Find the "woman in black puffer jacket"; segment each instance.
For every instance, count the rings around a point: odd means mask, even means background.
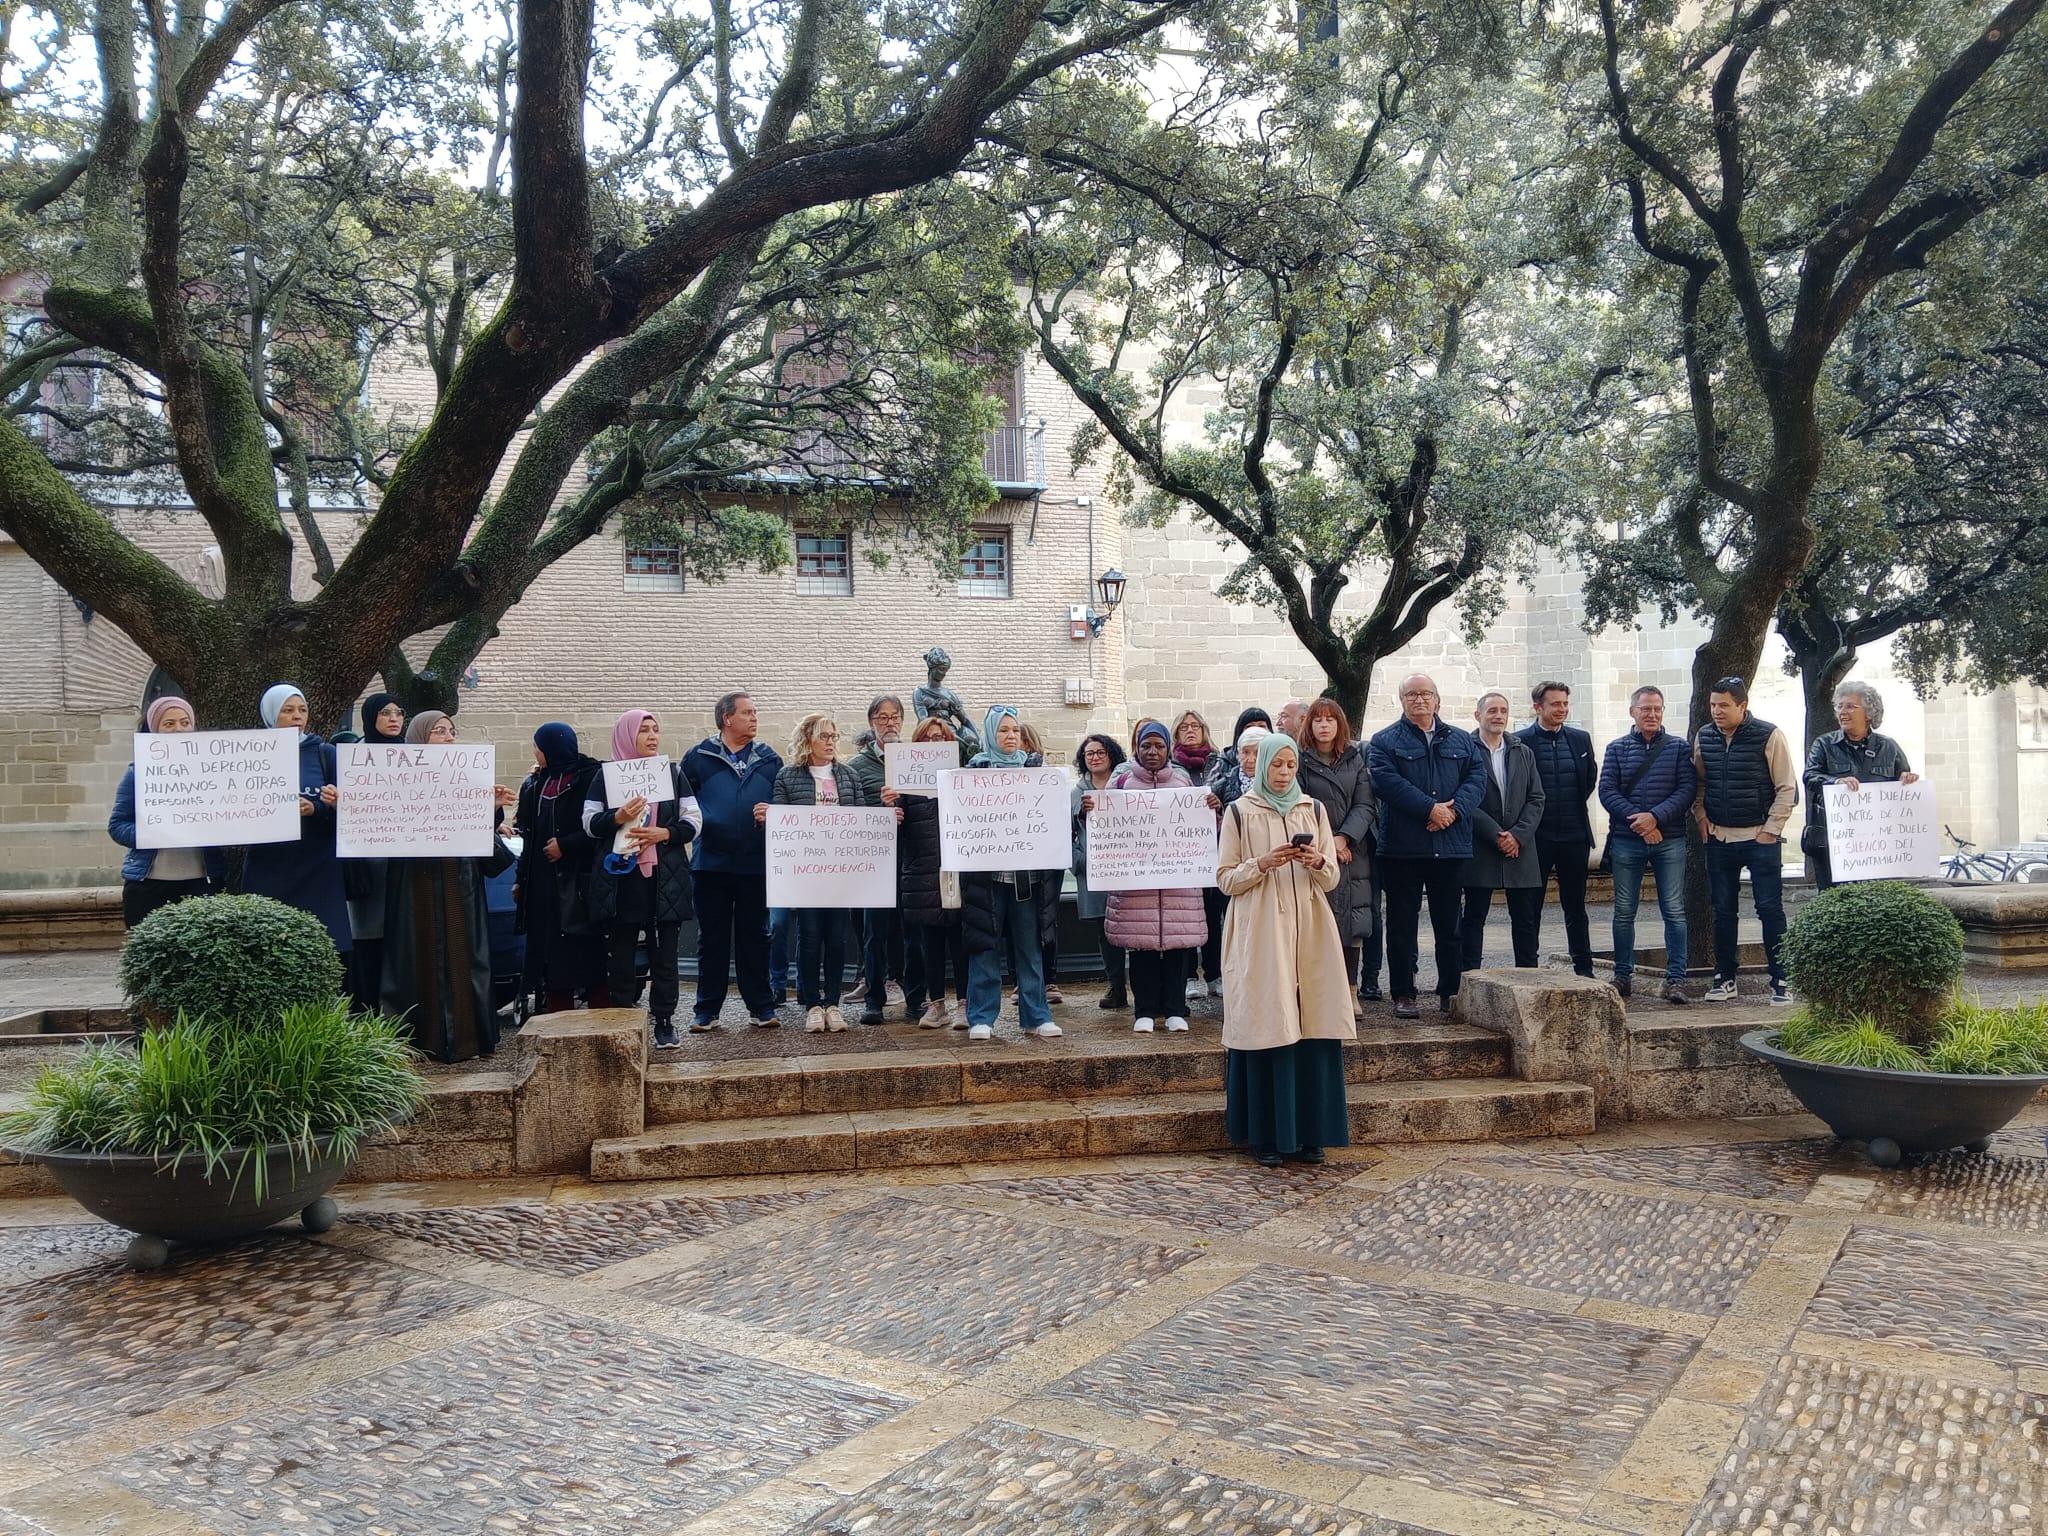
[[[896,796],[893,791],[884,791],[884,801],[892,800],[904,812],[899,832],[898,904],[908,943],[921,943],[928,1000],[918,1023],[925,1028],[967,1028],[965,1005],[967,969],[958,877],[942,877],[938,802],[935,796],[919,794]],[[910,738],[914,742],[957,742],[957,735],[947,723],[933,716],[922,722]],[[950,959],[955,999],[949,1011],[945,996],[947,968]],[[945,905],[947,886],[954,892],[954,905]]]

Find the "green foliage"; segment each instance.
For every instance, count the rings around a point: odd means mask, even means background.
[[[1788,976],[1818,1021],[1835,1027],[1865,1017],[1908,1044],[1923,1044],[1930,1033],[1942,999],[1951,991],[1963,968],[1963,943],[1960,925],[1937,901],[1915,888],[1892,880],[1841,884],[1807,902],[1785,935],[1780,952]]]
[[[349,1157],[365,1137],[412,1117],[425,1093],[402,1022],[352,1013],[344,999],[329,999],[296,1003],[257,1023],[219,1022],[180,1017],[172,1026],[145,1031],[136,1043],[90,1046],[71,1061],[44,1067],[29,1089],[24,1107],[0,1118],[0,1142],[21,1151],[80,1150],[152,1156],[165,1161],[189,1153],[202,1159],[208,1176],[249,1174],[260,1199],[266,1164],[260,1149],[282,1143],[306,1167],[330,1149]]]
[[[2048,1004],[2037,1003],[2010,1008],[1996,1008],[1958,998],[1948,1009],[1926,1054],[1929,1071],[1965,1074],[2048,1074]]]
[[[269,898],[250,895],[225,895],[178,903],[155,912],[129,932],[121,953],[120,976],[125,994],[152,1019],[168,1020],[181,1015],[232,1025],[255,1025],[299,1004],[325,1004],[338,996],[343,976],[341,961],[321,921],[309,914]]]
[[[1777,1032],[1774,1042],[1779,1049],[1794,1055],[1805,1055],[1809,1044],[1814,1040],[1828,1033],[1831,1027],[1816,1017],[1812,1010],[1802,1005],[1787,1016]]]
[[[1900,1071],[1927,1071],[1927,1061],[1916,1051],[1866,1016],[1850,1024],[1820,1032],[1805,1041],[1803,1049],[1798,1052],[1803,1058],[1823,1064]]]

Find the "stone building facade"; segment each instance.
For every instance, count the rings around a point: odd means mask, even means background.
[[[1160,529],[1125,526],[1105,499],[1100,465],[1070,471],[1067,452],[1082,409],[1043,366],[1027,366],[1020,380],[1013,429],[991,447],[991,467],[1009,493],[986,512],[973,572],[942,576],[887,535],[853,535],[846,547],[801,545],[796,566],[712,584],[676,579],[658,551],[628,550],[615,535],[591,541],[550,570],[509,615],[466,682],[460,716],[465,737],[496,741],[505,783],[524,775],[536,724],[563,718],[602,756],[613,717],[629,706],[655,709],[672,750],[710,733],[712,700],[730,687],[753,690],[778,751],[803,712],[833,710],[849,743],[875,691],[908,692],[923,679],[922,652],[936,642],[955,658],[950,682],[977,711],[998,700],[1017,704],[1063,759],[1089,729],[1126,733],[1132,720],[1195,706],[1223,730],[1242,706],[1317,692],[1319,673],[1276,615],[1226,603],[1215,592],[1236,561],[1226,543],[1181,518]],[[104,832],[107,810],[127,758],[148,662],[110,623],[81,610],[3,534],[0,538],[0,888],[106,884],[117,878],[119,854]],[[1465,725],[1481,690],[1503,688],[1525,719],[1528,684],[1546,676],[1573,686],[1575,717],[1603,741],[1626,728],[1626,697],[1639,680],[1659,682],[1682,708],[1697,630],[1689,624],[1586,636],[1575,572],[1553,561],[1511,599],[1480,645],[1467,646],[1449,612],[1377,677],[1371,717],[1392,719],[1392,680],[1412,669],[1434,673],[1452,720]],[[1886,727],[1941,788],[1944,820],[1983,846],[2048,835],[2048,697],[1950,693],[1921,705],[1875,653],[1858,670],[1887,695]],[[117,514],[203,588],[218,581],[204,525],[189,511]],[[1125,599],[1097,637],[1073,639],[1071,610],[1097,601],[1092,578],[1113,565],[1129,576]],[[1800,736],[1800,694],[1771,657],[1756,685],[1756,710]],[[337,552],[353,538],[357,514],[342,508],[321,514]],[[381,379],[387,398],[425,408],[415,378]]]

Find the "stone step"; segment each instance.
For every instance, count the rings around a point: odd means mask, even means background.
[[[795,1173],[1013,1160],[1213,1150],[1227,1148],[1222,1097],[1216,1090],[793,1114],[653,1127],[639,1136],[597,1141],[591,1153],[591,1178],[600,1181]],[[1594,1095],[1584,1086],[1491,1078],[1353,1083],[1348,1089],[1353,1142],[1392,1143],[1589,1134],[1594,1126]]]
[[[1054,1043],[1006,1039],[972,1046],[958,1033],[928,1047],[827,1055],[700,1061],[653,1059],[647,1073],[646,1124],[654,1126],[777,1116],[1221,1090],[1225,1051],[1211,1029],[1184,1036],[1091,1036]],[[1507,1042],[1499,1035],[1461,1024],[1422,1024],[1365,1030],[1362,1038],[1345,1049],[1348,1082],[1494,1078],[1508,1071]]]

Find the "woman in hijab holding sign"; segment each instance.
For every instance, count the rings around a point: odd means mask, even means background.
[[[1278,1166],[1287,1159],[1320,1164],[1326,1147],[1350,1144],[1342,1048],[1356,1034],[1342,944],[1327,896],[1341,878],[1334,835],[1321,802],[1304,795],[1297,781],[1300,749],[1284,734],[1260,739],[1255,771],[1241,796],[1224,814],[1220,836],[1218,881],[1230,901],[1224,929],[1226,1122],[1232,1144],[1250,1146],[1261,1165]]]
[[[415,1048],[437,1060],[451,1063],[494,1054],[500,1035],[493,998],[485,880],[505,867],[494,857],[391,858],[388,862],[381,996],[383,1012],[410,1020]],[[450,745],[456,739],[453,719],[431,709],[415,715],[406,727],[404,741],[417,745]],[[496,788],[497,822],[514,798],[510,790]]]
[[[108,826],[109,836],[128,851],[122,866],[124,927],[132,928],[157,909],[191,897],[211,894],[225,883],[225,862],[218,848],[177,848],[145,849],[138,847],[135,770],[131,762],[119,786]],[[145,710],[144,731],[151,735],[191,733],[195,727],[195,714],[188,700],[167,694],[152,701]]]
[[[336,757],[333,747],[306,729],[310,716],[307,700],[295,684],[279,683],[263,694],[258,712],[266,728],[299,730],[298,794],[301,819],[298,841],[250,845],[243,865],[243,893],[270,897],[320,918],[346,966],[353,946],[341,864],[336,851]]]
[[[1042,871],[962,872],[962,921],[969,962],[968,1016],[970,1041],[990,1040],[1001,1003],[1004,952],[1008,950],[1018,978],[1018,1011],[1022,1034],[1048,1039],[1064,1034],[1050,1015],[1043,964],[1045,908],[1038,896],[1038,883],[1051,877]],[[982,739],[986,747],[971,760],[969,768],[1042,767],[1042,756],[1025,751],[1020,715],[1013,706],[995,705],[986,712]]]
[[[383,927],[386,906],[388,859],[352,857],[343,861],[343,872],[353,946],[349,971],[349,990],[359,1011],[376,1012],[381,994]],[[402,702],[393,694],[380,692],[369,695],[361,705],[362,741],[374,745],[395,746],[404,740],[405,714]]]
[[[649,1009],[656,1049],[673,1049],[680,1043],[673,1019],[679,995],[678,950],[680,926],[693,914],[688,845],[702,828],[702,812],[679,764],[669,764],[669,798],[656,800],[635,793],[616,804],[603,774],[592,776],[581,819],[591,841],[590,918],[594,929],[606,936],[608,997],[613,1007],[636,1008],[642,995],[635,958],[641,933],[645,932],[650,975]],[[659,720],[648,710],[630,709],[617,718],[612,735],[612,759],[625,762],[660,756]],[[692,1025],[694,1033],[717,1029],[715,1019]]]
[[[525,937],[524,991],[539,995],[539,1011],[558,1012],[574,1008],[576,992],[582,991],[593,1007],[606,1007],[603,938],[591,931],[588,903],[594,847],[581,813],[603,766],[580,751],[577,735],[567,723],[553,722],[539,727],[534,736],[536,766],[519,789],[515,828],[522,840],[515,897]]]

